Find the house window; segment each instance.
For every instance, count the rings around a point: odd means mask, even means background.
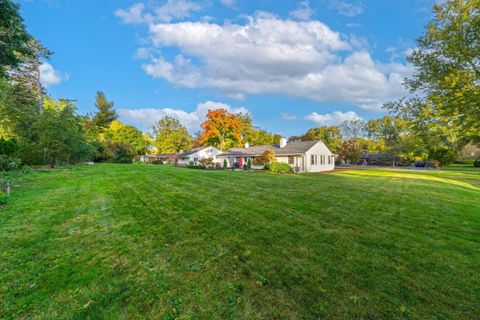
[[[326,163],[325,155],[322,155],[321,158],[321,164],[323,165],[327,164]]]
[[[315,165],[318,165],[318,157],[319,156],[315,155]]]
[[[330,166],[331,162],[331,156],[329,156],[328,159],[328,163]]]
[[[294,156],[288,156],[288,164],[293,165],[294,165],[295,160]]]
[[[198,162],[199,158],[197,157],[195,157],[194,160],[194,162]]]
[[[315,165],[315,156],[313,155],[311,155],[311,165]]]

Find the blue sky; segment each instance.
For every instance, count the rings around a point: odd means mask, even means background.
[[[364,0],[319,0],[315,1],[271,0],[246,1],[238,0],[150,0],[144,1],[108,0],[21,0],[21,11],[29,31],[56,54],[42,67],[44,83],[53,97],[76,99],[79,113],[93,112],[95,92],[101,89],[114,102],[122,120],[148,131],[152,123],[165,115],[176,116],[192,132],[197,130],[207,109],[223,107],[235,112],[248,111],[253,115],[255,125],[287,136],[302,133],[314,126],[336,124],[346,119],[382,117],[381,103],[406,95],[401,83],[412,71],[405,61],[405,54],[415,46],[415,41],[430,19],[433,0],[400,0],[396,1]]]

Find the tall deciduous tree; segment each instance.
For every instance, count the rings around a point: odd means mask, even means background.
[[[241,122],[236,114],[230,114],[226,109],[218,109],[214,110],[209,110],[206,116],[207,120],[202,123],[201,126],[203,130],[198,141],[202,144],[206,144],[214,146],[221,150],[225,150],[232,147],[238,146],[242,140],[241,136],[242,130],[242,126]]]
[[[289,139],[290,142],[306,141],[321,140],[328,146],[331,151],[337,152],[342,143],[342,139],[343,137],[339,128],[334,126],[326,127],[328,126],[321,126],[323,127],[313,128],[309,129],[304,135],[300,136],[291,136]]]
[[[388,109],[408,118],[418,118],[420,122],[438,121],[451,124],[464,136],[468,136],[474,139],[480,137],[480,13],[480,0],[448,0],[434,5],[434,18],[428,26],[425,34],[417,40],[417,49],[407,58],[415,69],[414,75],[406,81],[407,88],[416,96],[412,99],[403,100],[398,103],[385,105]]]
[[[82,120],[80,116],[76,115],[73,107],[68,107],[64,104],[46,98],[44,112],[37,120],[30,129],[27,136],[28,140],[24,141],[21,152],[23,154],[22,158],[27,160],[28,163],[47,163],[52,167],[61,162],[70,163],[90,159],[93,155],[93,149],[87,144],[85,140]]]
[[[395,160],[397,156],[399,156],[402,151],[402,136],[406,134],[406,126],[405,122],[402,118],[396,117],[387,116],[377,120],[370,120],[368,123],[370,137],[377,141],[382,141],[384,144],[387,152],[389,152],[393,157],[392,165],[395,166]]]
[[[131,145],[133,149],[136,154],[142,154],[146,152],[147,148],[147,143],[142,132],[133,126],[127,125],[117,120],[115,120],[110,123],[109,127],[105,130],[103,138],[109,141],[123,143]]]
[[[0,77],[5,77],[7,69],[17,67],[23,57],[28,56],[33,56],[33,53],[27,43],[31,40],[31,37],[26,30],[21,16],[19,12],[19,5],[10,0],[0,0]]]
[[[248,143],[251,145],[257,145],[278,144],[282,136],[278,134],[271,133],[265,130],[260,129],[253,125],[253,119],[251,115],[247,113],[241,113],[237,115],[240,122],[240,129],[242,140],[238,144],[238,146],[244,143]]]
[[[349,140],[359,138],[366,138],[368,135],[368,128],[367,123],[363,120],[358,119],[360,120],[347,120],[341,123],[338,127],[342,135],[344,140]]]
[[[180,123],[180,121],[172,117],[166,116],[159,120],[157,124],[153,128],[155,139],[154,144],[157,149],[158,153],[172,153],[177,152],[181,150],[189,150],[192,146],[192,138],[185,127]]]

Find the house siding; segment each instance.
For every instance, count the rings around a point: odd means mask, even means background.
[[[208,147],[206,148],[198,151],[188,156],[187,159],[183,159],[181,155],[179,157],[178,164],[181,165],[189,165],[191,161],[195,162],[196,165],[198,165],[200,160],[202,159],[209,158],[213,158],[213,162],[216,163],[220,161],[216,156],[223,152],[218,149],[214,147]]]
[[[321,142],[319,142],[306,152],[304,160],[305,167],[304,171],[309,172],[318,172],[329,171],[334,170],[335,166],[335,161],[334,156],[325,144]],[[312,165],[311,158],[312,156],[316,157],[316,163]],[[330,161],[328,160],[330,156]]]

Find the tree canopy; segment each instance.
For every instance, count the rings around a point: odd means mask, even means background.
[[[166,116],[157,122],[153,128],[154,136],[155,137],[153,143],[156,148],[158,153],[173,153],[177,152],[181,150],[189,150],[192,146],[192,138],[185,127],[180,123],[180,121],[172,117]]]
[[[214,110],[209,110],[206,116],[207,120],[202,123],[201,126],[203,130],[199,138],[199,142],[202,144],[206,144],[214,146],[221,150],[225,150],[240,145],[242,141],[242,122],[236,114],[232,114],[224,109],[218,109]]]
[[[471,140],[478,140],[480,133],[480,0],[450,0],[435,4],[434,9],[434,17],[427,27],[426,33],[417,40],[417,47],[407,59],[415,69],[413,76],[406,81],[407,88],[413,93],[414,97],[387,104],[386,108],[401,116],[411,120],[417,125],[425,122],[430,129],[437,124],[441,126],[449,124],[450,130],[470,139],[463,140],[464,144]]]
[[[30,34],[26,30],[23,20],[19,12],[19,5],[10,0],[0,0],[0,77],[5,77],[6,75],[7,68],[16,68],[21,61],[21,56],[32,56],[33,54],[31,48],[27,45],[31,38]]]

